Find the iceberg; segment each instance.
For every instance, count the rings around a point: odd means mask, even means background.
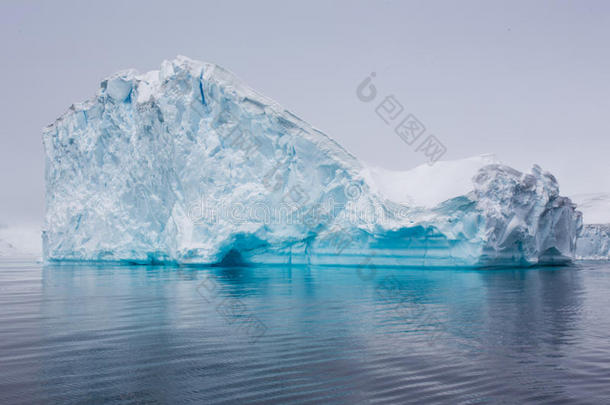
[[[573,196],[574,200],[583,213],[583,229],[577,241],[576,258],[582,260],[610,260],[610,194],[606,193],[592,193]]]
[[[583,227],[582,232],[577,241],[576,259],[583,260],[610,260],[610,224],[585,224]]]
[[[231,73],[216,65],[180,57],[163,63],[160,70],[142,74],[129,69],[104,79],[96,95],[89,101],[75,105],[43,131],[46,166],[46,212],[43,236],[43,254],[46,261],[104,261],[137,263],[222,264],[276,263],[281,264],[424,266],[470,266],[525,265],[568,262],[574,257],[577,236],[582,226],[581,215],[569,198],[560,195],[556,178],[536,166],[527,174],[501,164],[491,156],[425,165],[408,172],[391,172],[365,166],[336,142],[273,101],[253,91]]]

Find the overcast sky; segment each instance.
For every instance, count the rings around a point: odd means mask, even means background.
[[[373,71],[376,75],[374,83],[381,96],[392,95],[447,147],[446,160],[493,152],[504,162],[524,171],[536,162],[557,176],[563,194],[610,191],[610,16],[609,1],[329,1],[275,2],[259,1],[163,1],[86,1],[23,2],[3,0],[0,4],[1,83],[0,132],[0,222],[41,220],[44,207],[44,163],[40,131],[73,104],[93,96],[102,78],[119,70],[131,68],[145,71],[159,68],[161,61],[182,54],[198,60],[214,62],[230,69],[260,93],[267,95],[333,137],[364,162],[393,169],[408,169],[424,162],[424,156],[405,144],[375,113],[374,103],[365,104],[356,97],[356,86]]]

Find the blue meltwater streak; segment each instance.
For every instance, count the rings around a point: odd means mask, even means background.
[[[280,266],[209,268],[91,265],[53,265],[3,260],[0,264],[0,404],[70,403],[109,404],[172,403],[367,403],[375,401],[391,403],[604,403],[610,396],[610,295],[610,265],[586,263],[571,267],[489,270]]]

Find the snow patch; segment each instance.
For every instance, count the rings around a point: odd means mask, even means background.
[[[434,165],[424,164],[410,170],[402,171],[394,171],[378,167],[365,167],[363,175],[371,186],[371,188],[390,200],[400,203],[404,203],[413,206],[432,208],[443,202],[462,195],[466,195],[473,190],[473,179],[480,169],[488,165],[500,163],[493,153],[464,159],[449,161],[438,161]]]

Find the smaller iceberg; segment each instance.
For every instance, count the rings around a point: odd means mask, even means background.
[[[42,257],[41,238],[41,226],[33,224],[0,224],[0,258],[34,258],[38,260]]]
[[[583,260],[610,260],[610,194],[606,193],[594,193],[590,194],[582,194],[572,197],[583,213],[583,228],[577,242],[576,258]]]

